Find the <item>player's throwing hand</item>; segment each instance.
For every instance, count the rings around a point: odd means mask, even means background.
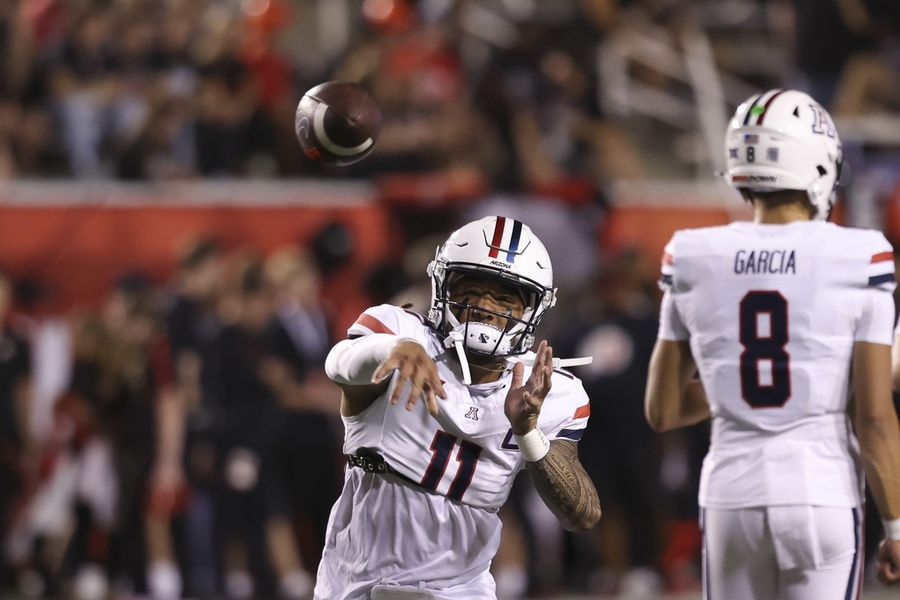
[[[537,422],[543,401],[551,388],[552,366],[553,355],[552,348],[545,340],[539,344],[531,374],[527,381],[523,384],[524,364],[518,363],[514,366],[511,386],[505,400],[505,413],[512,426],[512,430],[515,435],[524,435],[537,427]]]
[[[411,382],[405,406],[408,411],[412,409],[420,395],[424,395],[427,408],[429,413],[435,417],[439,411],[436,397],[447,398],[442,382],[438,374],[435,362],[427,353],[424,347],[420,344],[410,340],[401,340],[396,345],[387,359],[382,362],[374,373],[372,379],[372,383],[381,383],[394,369],[398,371],[397,381],[389,399],[390,405],[395,405],[399,402],[402,391],[407,381]]]

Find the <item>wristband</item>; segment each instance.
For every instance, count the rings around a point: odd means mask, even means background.
[[[882,522],[884,529],[886,539],[893,541],[900,541],[900,518],[896,519],[890,520],[883,520]]]
[[[543,432],[539,428],[535,428],[524,435],[514,435],[522,456],[526,462],[535,462],[541,460],[549,451],[550,447],[550,443]]]

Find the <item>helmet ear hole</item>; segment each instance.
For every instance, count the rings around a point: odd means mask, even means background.
[[[823,176],[827,174],[827,169],[821,165],[817,165],[817,170],[819,174],[819,176]]]
[[[799,119],[800,118],[799,111],[799,106],[795,106],[792,112],[793,116]]]

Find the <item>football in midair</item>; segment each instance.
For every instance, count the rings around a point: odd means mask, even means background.
[[[298,104],[295,119],[295,133],[305,155],[310,159],[337,166],[345,166],[359,161],[371,154],[380,129],[381,113],[375,101],[365,88],[356,83],[332,81],[320,84],[307,91]]]

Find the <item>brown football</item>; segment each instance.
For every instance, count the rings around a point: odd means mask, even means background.
[[[295,119],[295,134],[307,158],[342,167],[359,161],[372,153],[380,129],[381,113],[375,101],[365,88],[356,83],[331,81],[315,86],[304,94],[297,107]]]

